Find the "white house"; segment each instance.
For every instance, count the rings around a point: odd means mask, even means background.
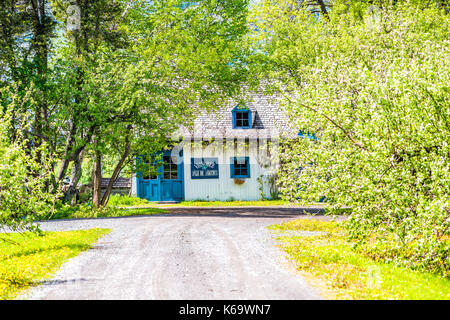
[[[279,107],[277,102],[262,94],[252,94],[245,106],[233,103],[213,113],[204,113],[196,118],[193,129],[182,128],[178,133],[183,137],[182,142],[173,149],[164,151],[163,155],[164,165],[157,170],[157,174],[144,176],[139,173],[132,176],[131,194],[151,201],[214,200],[226,201],[231,200],[258,200],[262,198],[271,198],[274,192],[273,177],[277,164],[277,159],[276,155],[278,140],[280,136],[295,137],[297,133],[290,128],[287,118]]]

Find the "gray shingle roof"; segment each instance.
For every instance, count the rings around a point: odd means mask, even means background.
[[[114,182],[113,187],[114,189],[119,188],[131,188],[131,179],[129,178],[119,178]],[[101,188],[107,188],[110,178],[102,178],[101,183]]]
[[[233,101],[226,106],[217,111],[209,113],[205,112],[200,113],[194,122],[194,127],[190,129],[184,127],[180,129],[179,133],[186,139],[192,138],[196,139],[216,137],[217,138],[248,138],[252,139],[259,138],[276,138],[282,135],[283,136],[295,137],[297,132],[290,126],[287,116],[281,108],[276,98],[268,96],[262,93],[253,93],[248,95],[246,105],[252,112],[252,129],[233,129],[232,124],[232,111],[238,103]]]

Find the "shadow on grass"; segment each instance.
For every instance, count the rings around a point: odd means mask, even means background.
[[[175,207],[171,208],[157,209],[161,211],[148,214],[139,211],[150,209],[148,208],[130,208],[126,215],[118,216],[101,217],[93,218],[88,217],[72,218],[68,218],[43,221],[38,222],[55,223],[67,221],[111,220],[120,219],[135,219],[140,218],[144,219],[162,217],[207,217],[230,218],[294,218],[311,216],[319,218],[324,220],[328,220],[332,218],[327,209],[319,207],[219,207]],[[341,220],[346,219],[348,210],[344,210],[342,215],[336,219]]]
[[[99,281],[99,279],[93,279],[79,278],[79,279],[59,280],[58,279],[54,280],[43,280],[36,283],[37,285],[50,286],[55,286],[68,284],[79,283],[84,283],[88,282]]]
[[[298,207],[294,208],[288,208],[280,207],[276,208],[262,207],[248,207],[244,208],[240,207],[226,208],[227,207],[219,208],[206,208],[170,208],[168,214],[155,215],[155,217],[160,216],[169,217],[167,216],[179,217],[188,216],[209,217],[238,218],[293,218],[306,215],[323,215],[325,212],[323,208],[311,208],[307,207],[303,208]]]
[[[75,250],[79,251],[83,251],[92,247],[88,244],[62,244],[60,245],[54,245],[50,247],[48,247],[42,246],[42,247],[26,249],[1,256],[0,257],[0,261],[16,257],[17,258],[19,257],[30,256],[45,252],[47,252],[58,251],[66,248],[67,249]]]

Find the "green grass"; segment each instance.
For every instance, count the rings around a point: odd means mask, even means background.
[[[345,239],[345,230],[336,222],[331,222],[308,219],[298,219],[283,224],[270,226],[269,229],[278,234],[278,239],[299,271],[314,283],[319,283],[329,296],[338,299],[398,299],[405,300],[409,299],[444,300],[450,300],[450,280],[430,273],[416,271],[386,263],[376,262],[353,249],[352,244]],[[302,234],[301,231],[320,231],[320,234]]]
[[[117,214],[115,215],[113,214],[108,216],[111,217],[115,217],[113,216],[122,217],[129,216],[150,215],[168,213],[168,210],[160,208],[143,207],[143,208],[123,209],[121,209],[117,210]]]
[[[121,217],[143,215],[152,215],[156,214],[167,213],[168,211],[164,209],[160,208],[145,207],[145,206],[137,208],[129,209],[124,208],[108,207],[97,209],[84,205],[70,206],[67,205],[59,209],[55,215],[50,218],[54,220],[57,219],[79,219],[83,218],[87,219],[94,218]]]
[[[183,201],[179,203],[173,204],[157,204],[157,206],[172,207],[230,207],[237,206],[235,207],[244,206],[284,206],[290,204],[286,201],[280,200],[260,200],[258,201]]]
[[[0,233],[0,299],[13,299],[25,290],[48,278],[59,269],[63,262],[71,258],[76,256],[81,252],[88,249],[100,238],[112,230],[106,229],[92,229],[66,232],[47,232],[42,236],[38,236],[32,233]]]
[[[124,195],[111,195],[108,202],[107,206],[112,207],[117,207],[117,206],[121,207],[142,206],[148,205],[152,203],[150,202],[145,199],[141,199],[141,198]]]
[[[184,201],[177,203],[170,204],[166,203],[161,203],[151,202],[137,197],[114,195],[110,197],[108,204],[109,207],[151,207],[155,208],[162,207],[219,207],[246,206],[285,206],[289,205],[289,202],[282,200],[271,200],[249,201]]]

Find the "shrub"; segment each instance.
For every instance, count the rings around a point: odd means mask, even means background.
[[[145,199],[124,195],[111,195],[108,202],[107,206],[112,207],[119,206],[137,206],[150,204],[150,202]]]
[[[368,5],[362,1],[347,2],[336,0],[327,18],[316,19],[302,10],[295,11],[293,6],[272,5],[273,1],[265,1],[262,9],[266,19],[254,20],[261,24],[268,20],[272,25],[259,25],[257,30],[267,30],[268,42],[258,38],[258,44],[264,45],[262,60],[267,63],[270,77],[284,95],[285,108],[297,130],[314,133],[317,140],[301,138],[285,142],[279,181],[282,198],[293,201],[313,202],[325,195],[330,212],[343,207],[352,207],[352,212],[346,226],[351,238],[359,241],[359,250],[419,269],[426,269],[446,275],[449,267],[450,195],[450,99],[450,68],[449,13],[433,4],[427,7],[425,2],[397,1],[396,5],[384,7],[378,17],[369,13]],[[369,238],[377,243],[372,247],[366,246]]]
[[[35,232],[40,232],[39,227],[32,223],[37,220],[43,219],[54,212],[56,201],[59,193],[52,194],[47,191],[52,173],[51,158],[48,153],[48,150],[44,142],[40,147],[32,148],[28,148],[29,141],[21,136],[17,137],[15,141],[11,141],[8,133],[11,128],[6,115],[0,118],[0,226],[5,226],[15,231],[23,231],[27,230]]]
[[[121,210],[114,207],[98,207],[100,208],[93,207],[87,204],[73,205],[65,205],[60,206],[56,212],[50,219],[71,219],[94,218],[111,217],[124,216]]]

